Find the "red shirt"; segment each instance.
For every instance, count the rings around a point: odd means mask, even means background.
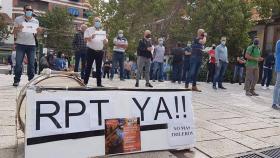
[[[215,57],[212,57],[210,56],[213,55],[215,56],[215,49],[214,51],[213,49],[208,52],[208,53],[210,57],[209,59],[209,63],[214,63],[215,65]]]

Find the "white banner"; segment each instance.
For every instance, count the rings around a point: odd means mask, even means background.
[[[123,153],[141,152],[145,151],[173,149],[180,148],[193,147],[195,143],[193,114],[191,100],[191,92],[183,90],[158,89],[146,90],[121,90],[117,89],[103,90],[70,90],[66,91],[60,90],[44,90],[39,93],[30,89],[27,92],[26,126],[26,145],[25,150],[26,158],[47,158],[52,157],[67,158],[84,158],[92,156],[98,156]]]
[[[28,22],[24,22],[22,23],[23,27],[22,32],[31,33],[37,33],[37,29],[39,26],[39,25],[34,23]]]

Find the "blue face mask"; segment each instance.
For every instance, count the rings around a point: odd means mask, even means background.
[[[101,28],[101,23],[98,21],[96,21],[95,24],[95,28],[99,28],[97,29]]]
[[[31,11],[26,11],[25,14],[27,17],[31,17],[33,14],[33,12]]]

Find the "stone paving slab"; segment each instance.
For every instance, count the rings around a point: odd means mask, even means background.
[[[220,139],[224,138],[224,137],[214,133],[214,132],[209,131],[201,128],[197,128],[199,129],[196,129],[196,141],[198,142],[212,140]]]
[[[227,155],[229,155],[246,152],[251,150],[243,145],[228,139],[218,139],[220,140],[215,140],[199,142],[196,143],[196,147],[203,152],[208,154],[209,156],[214,157],[219,157]]]

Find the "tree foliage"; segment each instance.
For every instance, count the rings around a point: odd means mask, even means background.
[[[75,32],[74,23],[73,21],[74,17],[70,15],[69,14],[66,9],[62,8],[54,8],[54,9],[39,17],[40,25],[43,27],[47,28],[47,37],[46,41],[47,47],[57,49],[55,50],[60,50],[71,51],[72,47],[72,44],[73,36]]]
[[[6,21],[4,16],[0,14],[0,43],[3,39],[4,40],[8,39],[11,33],[11,30],[9,29],[9,25]]]

